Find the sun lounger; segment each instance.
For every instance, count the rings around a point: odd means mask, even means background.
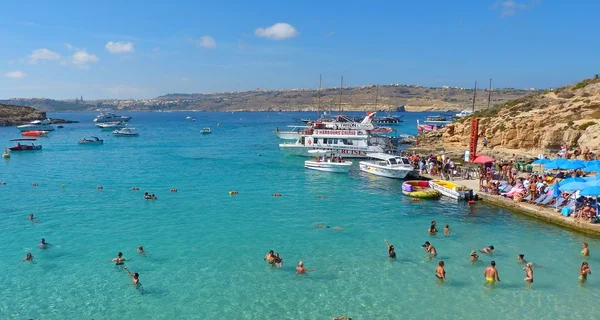
[[[510,191],[510,190],[514,187],[508,184],[505,185],[499,188],[499,192],[502,193],[502,192],[506,193]]]
[[[513,198],[514,195],[519,193],[523,192],[524,189],[520,188],[516,188],[516,190],[510,190],[512,191],[504,195],[506,196],[504,197]]]
[[[504,192],[500,194],[503,196],[507,196],[509,193],[512,197],[512,194],[516,192],[517,189],[518,191],[518,187],[514,186],[507,192]]]
[[[530,201],[532,196],[530,195],[532,194],[528,194],[528,195],[521,199],[521,201],[527,202]]]
[[[552,201],[552,200],[556,199],[551,195],[553,194],[551,194],[549,195],[538,204],[541,205],[549,205]]]
[[[534,200],[533,203],[538,204],[542,202],[547,196],[548,198],[548,194],[543,194],[541,195]]]
[[[554,205],[552,206],[555,208],[561,207],[566,200],[565,198],[561,197],[559,197],[556,201]]]

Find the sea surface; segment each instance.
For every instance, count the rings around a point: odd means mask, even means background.
[[[140,137],[116,137],[93,126],[93,113],[62,113],[49,116],[81,121],[77,124],[68,124],[37,141],[44,146],[42,151],[15,153],[0,164],[0,212],[0,319],[327,319],[344,314],[355,319],[575,319],[592,318],[600,312],[600,239],[539,222],[481,202],[472,206],[447,199],[415,202],[401,194],[401,182],[360,173],[356,161],[348,175],[310,171],[303,168],[303,158],[283,155],[273,130],[293,123],[292,118],[309,117],[314,113],[229,113],[175,112],[171,113],[130,113],[130,126],[138,128]],[[589,242],[592,256],[588,258],[593,274],[584,285],[577,280],[582,258],[579,254],[583,240]],[[143,291],[133,287],[129,275],[109,261],[122,251],[129,269],[140,274]],[[492,259],[496,261],[501,281],[493,288],[484,286],[483,271]],[[524,283],[523,265],[516,262],[519,252],[534,263],[535,282],[530,286]],[[416,120],[431,114],[407,113],[399,132],[416,134]],[[20,135],[15,127],[0,128],[0,147],[8,147]],[[282,269],[269,266],[262,259],[271,248],[283,257]],[[481,255],[481,263],[470,264],[469,253],[490,245],[496,248],[493,255]],[[452,235],[429,235],[426,231],[431,221],[436,220],[440,230],[449,223]],[[439,285],[433,273],[440,259],[445,261],[448,280]],[[79,138],[95,135],[105,140],[104,146],[77,145]],[[430,260],[420,245],[429,240],[438,250],[439,256]],[[385,238],[395,245],[398,257],[395,261],[388,259]],[[296,276],[295,266],[301,259],[312,273]],[[53,246],[44,251],[36,247],[42,237]],[[158,195],[156,201],[142,199],[144,191]],[[29,251],[34,255],[34,264],[21,261]],[[210,126],[214,134],[201,136],[200,128]],[[148,250],[144,257],[135,252],[140,243]],[[319,223],[344,230],[314,228]],[[25,220],[33,212],[40,223]],[[198,120],[192,123],[184,118],[189,115]]]

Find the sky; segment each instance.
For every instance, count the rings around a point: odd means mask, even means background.
[[[317,88],[321,73],[324,87],[339,86],[342,75],[346,86],[399,83],[420,85],[472,87],[475,80],[483,87],[492,78],[494,87],[533,88],[550,88],[572,83],[600,72],[597,14],[600,10],[600,1],[583,0],[576,3],[556,0],[350,1],[136,1],[63,1],[31,0],[3,2],[0,12],[0,98],[27,97],[70,99],[81,96],[85,99],[133,98],[146,99],[169,93],[202,93],[262,89]]]

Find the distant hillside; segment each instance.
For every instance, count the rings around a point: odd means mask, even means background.
[[[135,111],[180,110],[225,111],[266,111],[273,110],[296,111],[312,111],[317,110],[320,94],[320,104],[322,110],[338,110],[341,102],[341,109],[348,111],[373,111],[394,109],[398,106],[405,105],[407,111],[427,111],[436,110],[441,111],[466,109],[472,107],[473,90],[457,88],[430,88],[418,86],[395,85],[369,86],[345,88],[341,94],[339,88],[323,88],[320,93],[315,89],[273,90],[256,90],[252,91],[200,94],[170,94],[147,100],[95,100],[91,101],[39,99],[12,99],[0,101],[7,104],[30,106],[47,111],[93,111],[101,109]],[[528,90],[506,89],[494,89],[492,96],[492,103],[500,103],[534,93]],[[486,108],[488,95],[486,90],[477,90],[475,109]]]
[[[487,152],[502,152],[506,154],[513,153],[535,155],[542,153],[549,155],[554,153],[564,144],[574,147],[578,146],[582,148],[588,147],[592,152],[600,153],[600,78],[584,80],[576,84],[499,104],[491,108],[477,112],[468,118],[462,119],[448,126],[440,139],[430,139],[425,144],[432,146],[436,145],[447,149],[468,150],[471,125],[470,119],[474,117],[479,118],[479,135],[488,137],[488,147]]]
[[[18,125],[26,123],[35,120],[46,119],[46,113],[42,111],[33,108],[13,105],[0,104],[0,126],[5,126]]]

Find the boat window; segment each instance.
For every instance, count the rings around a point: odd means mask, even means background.
[[[395,158],[391,158],[388,160],[390,164],[393,164],[391,165],[397,164],[397,162]]]
[[[338,139],[336,138],[337,139],[333,139],[333,143],[331,144],[338,144]]]
[[[410,161],[408,159],[404,158],[401,159],[403,164],[405,164],[409,165],[410,163]]]
[[[318,144],[319,143],[319,139],[317,138],[314,139],[314,144]]]

